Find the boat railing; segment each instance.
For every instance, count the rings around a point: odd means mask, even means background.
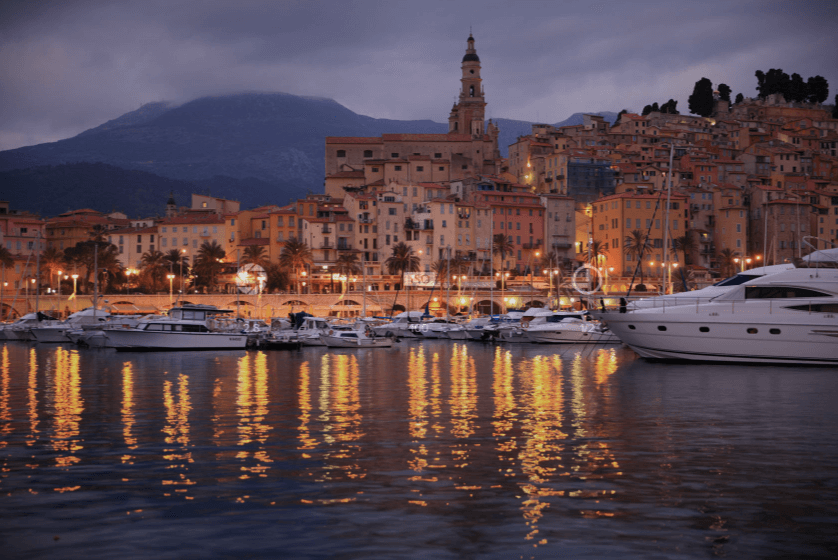
[[[668,299],[609,297],[587,299],[588,308],[598,313],[631,313],[635,311],[654,310],[663,313],[683,313],[689,310],[697,314],[706,313],[711,316],[722,314],[772,314],[776,311],[792,308],[798,312],[811,314],[815,313],[838,314],[838,305],[833,298],[801,298],[763,299],[759,298],[747,299],[723,299],[705,297]],[[644,301],[643,305],[633,306],[632,302]],[[712,308],[702,307],[707,304],[714,304]],[[764,304],[768,303],[767,310]]]

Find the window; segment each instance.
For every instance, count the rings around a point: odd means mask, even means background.
[[[417,172],[421,172],[424,171],[424,167],[422,166],[417,166]]]
[[[363,157],[368,158],[373,156],[372,150],[364,150],[363,155]]]
[[[392,208],[388,208],[388,215],[397,215],[397,209],[394,207],[390,207]]]
[[[395,171],[400,171],[402,170],[402,166],[401,165],[397,165],[395,166],[394,167]]]

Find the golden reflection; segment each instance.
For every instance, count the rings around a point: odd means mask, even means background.
[[[0,423],[0,437],[0,448],[4,448],[8,445],[7,436],[12,432],[12,415],[10,405],[10,363],[7,346],[3,345],[2,356],[0,360]]]
[[[451,394],[449,403],[451,410],[452,434],[459,438],[467,438],[474,434],[473,420],[477,414],[476,368],[473,361],[468,354],[468,347],[464,345],[454,345],[452,349],[450,366],[451,378]],[[468,460],[460,454],[460,460]]]
[[[193,462],[192,454],[188,449],[190,445],[190,435],[189,414],[191,410],[191,404],[189,392],[189,381],[186,375],[180,374],[177,379],[177,387],[172,381],[166,380],[163,385],[163,401],[166,412],[166,423],[162,431],[165,435],[164,440],[170,447],[164,448],[164,459],[172,463],[168,468],[174,470],[183,470],[170,479],[161,481],[165,487],[172,487],[171,491],[163,495],[170,496],[172,492],[179,495],[187,494],[188,487],[196,484],[188,478],[188,469],[187,464]]]
[[[409,428],[410,434],[414,439],[414,443],[426,437],[428,430],[428,410],[430,406],[426,376],[427,366],[424,346],[410,348],[408,359],[409,416]],[[410,451],[415,455],[408,462],[409,467],[416,472],[423,472],[428,467],[427,448],[423,442],[416,448]],[[422,480],[422,477],[417,475],[409,480]]]
[[[359,382],[360,368],[355,354],[324,354],[321,363],[320,400],[321,414],[319,418],[323,423],[324,442],[330,446],[324,453],[324,471],[318,481],[336,480],[341,475],[350,478],[362,478],[366,475],[360,472],[360,465],[352,461],[361,448],[355,443],[364,436],[360,428],[362,423]]]
[[[521,364],[520,372],[523,398],[521,403],[522,413],[525,419],[522,423],[523,439],[518,458],[521,464],[521,469],[528,481],[521,486],[527,497],[522,504],[522,512],[530,531],[525,538],[529,540],[535,539],[538,533],[537,525],[549,503],[542,499],[547,496],[563,495],[561,491],[555,491],[548,485],[558,470],[562,469],[561,456],[567,436],[563,429],[563,410],[562,363],[560,357],[543,355]]]
[[[126,446],[130,449],[136,449],[137,441],[133,433],[133,428],[135,423],[134,412],[134,399],[133,376],[133,371],[131,362],[125,362],[122,369],[123,393],[123,398],[121,411],[123,427],[123,436]],[[123,463],[130,463],[132,458],[129,454],[122,458]]]
[[[38,366],[37,355],[34,348],[31,348],[29,358],[28,391],[27,389],[28,399],[28,413],[30,424],[30,429],[27,438],[27,445],[32,445],[37,441],[36,436],[38,432],[39,417],[38,413],[37,382]],[[8,358],[5,354],[4,361]]]
[[[55,367],[53,401],[54,413],[54,434],[50,445],[54,450],[67,454],[56,457],[58,467],[68,467],[81,461],[73,453],[83,449],[77,436],[79,436],[79,426],[84,406],[80,388],[79,354],[76,350],[70,351],[66,350],[62,347],[57,347],[55,357]]]
[[[493,396],[495,408],[493,423],[493,436],[498,440],[498,449],[501,453],[499,460],[507,460],[505,453],[513,451],[517,445],[514,436],[505,438],[513,427],[516,415],[513,383],[514,375],[511,352],[497,345],[495,351],[493,373]]]
[[[300,413],[299,418],[300,422],[298,438],[300,442],[298,449],[309,450],[316,448],[317,442],[312,436],[310,426],[312,411],[310,382],[311,384],[311,372],[308,362],[305,362],[300,365],[299,374],[299,403]],[[309,458],[309,455],[303,454],[303,458]]]
[[[268,378],[267,355],[263,352],[258,352],[252,360],[249,353],[238,361],[237,410],[239,419],[238,430],[238,445],[242,447],[235,457],[239,459],[246,459],[251,456],[257,461],[254,466],[241,466],[243,473],[239,478],[246,479],[253,475],[260,477],[267,477],[268,465],[272,461],[264,447],[272,427],[265,423],[269,412]],[[258,444],[257,450],[250,452],[245,448],[252,444]]]
[[[427,366],[424,349],[421,345],[418,349],[412,347],[408,357],[409,420],[409,427],[410,435],[417,440],[425,437],[427,433],[427,415],[426,411],[429,404],[427,396],[427,384],[425,375]]]
[[[617,359],[616,350],[613,348],[602,348],[597,351],[594,369],[595,373],[595,377],[597,384],[601,385],[607,381],[617,370]]]

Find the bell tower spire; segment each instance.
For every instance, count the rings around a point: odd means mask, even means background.
[[[470,34],[467,41],[467,49],[462,61],[461,89],[458,102],[452,109],[449,119],[449,133],[469,134],[473,137],[482,137],[484,133],[484,116],[486,104],[480,74],[481,64],[474,46],[474,37]]]

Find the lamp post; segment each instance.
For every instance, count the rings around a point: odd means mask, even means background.
[[[58,272],[57,270],[58,278],[58,293],[59,303],[60,305],[61,289],[61,283],[63,271],[59,270]]]
[[[185,256],[186,250],[181,248],[180,271],[180,291],[181,295],[185,294],[184,281],[184,272]]]
[[[170,283],[170,307],[173,303],[173,280],[175,277],[175,275],[171,273],[167,275],[167,277]]]

